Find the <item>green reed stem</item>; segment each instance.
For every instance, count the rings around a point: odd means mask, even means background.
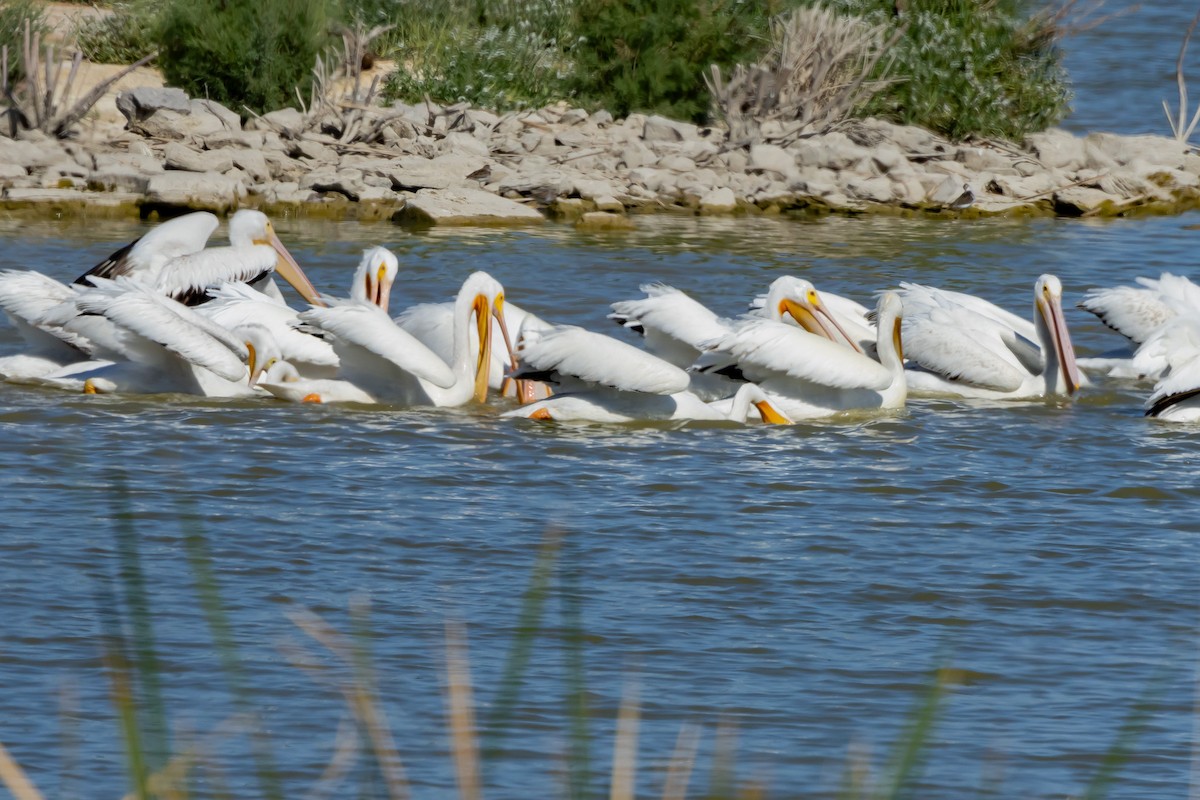
[[[143,742],[146,769],[151,773],[160,769],[167,763],[171,749],[160,680],[161,669],[157,654],[151,614],[144,573],[141,566],[138,536],[133,523],[134,518],[127,485],[123,475],[118,474],[113,497],[120,585],[123,589],[125,610],[130,627],[135,668],[140,689],[137,706],[145,735]]]
[[[255,709],[255,704],[246,688],[243,671],[230,624],[223,605],[203,532],[193,515],[185,514],[183,518],[186,532],[184,540],[202,608],[232,695],[244,709]],[[268,737],[259,724],[257,713],[251,713],[252,724],[250,733],[256,773],[263,795],[271,800],[282,800],[283,794]]]
[[[933,679],[924,693],[924,698],[913,712],[900,740],[901,744],[894,757],[891,771],[892,779],[890,787],[879,793],[876,797],[897,800],[911,795],[911,783],[918,775],[926,754],[926,743],[932,733],[949,678],[948,670],[940,668],[935,671]]]
[[[1146,726],[1146,722],[1156,708],[1158,697],[1165,688],[1165,674],[1161,672],[1143,688],[1137,701],[1127,714],[1112,745],[1106,753],[1099,768],[1082,796],[1084,800],[1099,800],[1105,796],[1110,785],[1114,782],[1117,772],[1130,756],[1134,743]]]

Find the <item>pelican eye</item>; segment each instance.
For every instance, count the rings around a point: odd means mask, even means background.
[[[809,289],[806,295],[808,302],[814,305],[819,305],[819,298],[815,290]]]

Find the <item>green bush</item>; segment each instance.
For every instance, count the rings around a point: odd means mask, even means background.
[[[317,56],[331,41],[327,28],[327,12],[324,0],[172,0],[164,10],[159,36],[160,64],[168,84],[186,90],[191,96],[214,99],[236,110],[243,106],[260,113],[296,104],[295,89],[307,98],[312,80],[311,72]]]
[[[828,6],[892,26],[907,25],[904,35],[892,52],[895,58],[887,75],[896,81],[875,96],[859,112],[928,128],[954,139],[976,136],[1016,139],[1059,122],[1069,109],[1070,94],[1054,32],[1041,17],[1030,18],[1024,13],[1029,4],[1020,0],[908,0],[899,14],[895,0],[832,0]],[[888,64],[887,57],[880,62],[880,70]]]
[[[45,34],[48,30],[45,23],[42,7],[31,0],[0,0],[0,47],[7,46],[8,58],[8,80],[13,81],[22,77],[20,67],[24,33],[26,21],[30,22],[32,34]]]
[[[572,5],[564,0],[503,0],[499,2],[467,1],[431,3],[411,3],[395,21],[399,24],[393,34],[395,57],[407,66],[391,75],[384,96],[416,103],[426,96],[442,104],[466,101],[478,106],[503,111],[515,108],[536,107],[570,96],[571,63],[564,52],[571,36]]]
[[[781,10],[779,1],[755,2],[748,0],[578,0],[577,45],[574,50],[576,91],[585,102],[603,107],[620,116],[634,111],[659,113],[674,118],[704,121],[710,103],[703,76],[712,63],[726,69],[737,63],[753,63],[765,52],[769,17]]]
[[[120,3],[112,6],[112,14],[85,20],[76,31],[75,38],[80,51],[92,62],[111,64],[130,64],[140,59],[155,49],[161,7],[145,0],[131,3]]]

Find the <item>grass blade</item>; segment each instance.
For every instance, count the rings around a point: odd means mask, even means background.
[[[636,772],[637,744],[639,717],[639,684],[636,676],[628,679],[618,714],[617,729],[614,746],[609,800],[634,800],[634,779]]]
[[[523,595],[521,611],[518,620],[516,634],[508,655],[492,711],[487,719],[485,757],[494,756],[498,748],[519,696],[524,674],[530,659],[534,639],[539,631],[542,611],[552,576],[562,536],[562,532],[551,528],[545,535],[527,587]]]
[[[459,622],[446,621],[446,661],[447,703],[453,751],[456,767],[457,783],[461,800],[480,800],[480,765],[464,626]]]
[[[24,772],[2,744],[0,744],[0,779],[13,795],[16,800],[43,800],[42,796],[29,780]]]
[[[675,748],[669,763],[663,793],[663,800],[685,800],[687,788],[694,765],[700,738],[700,728],[691,724],[684,724],[680,729]]]
[[[203,534],[193,516],[184,515],[186,528],[185,543],[200,602],[232,695],[237,703],[244,709],[256,709],[249,715],[253,722],[249,731],[255,763],[255,770],[263,796],[272,800],[282,800],[283,794],[268,737],[262,728],[255,705],[244,683],[243,672],[230,624],[223,605]]]
[[[925,745],[932,732],[946,687],[951,681],[953,672],[946,668],[940,668],[935,671],[932,681],[924,694],[924,698],[914,711],[900,738],[900,744],[894,755],[891,770],[891,785],[877,796],[893,800],[907,796],[911,783],[919,772],[925,753]]]
[[[1145,728],[1147,720],[1155,709],[1157,698],[1165,687],[1165,677],[1161,674],[1148,683],[1124,720],[1113,743],[1105,755],[1097,772],[1089,784],[1083,795],[1083,800],[1099,800],[1105,796],[1109,787],[1113,783],[1118,770],[1128,759],[1137,738]]]

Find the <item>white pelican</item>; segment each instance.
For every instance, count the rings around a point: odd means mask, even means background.
[[[1022,322],[1022,331],[1033,329],[1036,345],[1008,323],[1010,315],[995,314],[996,307],[975,297],[971,303],[962,302],[963,295],[914,284],[901,284],[904,306],[903,338],[906,356],[920,368],[909,370],[908,385],[913,392],[993,399],[1015,399],[1074,394],[1085,381],[1078,368],[1061,307],[1062,286],[1057,277],[1045,273],[1034,284],[1034,323]]]
[[[257,386],[280,399],[298,403],[343,403],[376,404],[375,398],[349,381],[334,379],[306,378],[301,375],[292,365],[285,361],[281,361],[272,372],[259,381]]]
[[[75,284],[87,285],[91,276],[106,278],[127,276],[152,286],[156,291],[189,304],[207,301],[206,289],[227,282],[246,282],[278,297],[278,291],[269,277],[276,271],[310,304],[324,305],[318,294],[290,253],[278,238],[270,221],[262,212],[244,209],[236,212],[229,220],[229,247],[204,247],[217,225],[216,217],[206,212],[196,212],[164,222],[76,279]]]
[[[476,271],[463,282],[454,304],[451,360],[447,362],[394,322],[377,306],[364,303],[348,303],[326,308],[314,308],[300,314],[301,320],[334,335],[334,348],[340,359],[339,375],[377,400],[422,405],[459,406],[474,398],[481,403],[486,400],[492,360],[492,318],[503,320],[504,293],[502,285],[485,273]],[[478,342],[477,355],[472,360],[470,335],[473,320]],[[502,335],[508,340],[507,327],[501,322]]]
[[[879,362],[846,346],[788,324],[766,319],[750,319],[740,324],[733,332],[710,343],[709,348],[718,356],[731,358],[745,377],[759,384],[780,411],[795,419],[815,419],[855,409],[896,409],[905,407],[907,392],[900,329],[902,309],[898,296],[889,292],[881,296],[878,307],[876,348]],[[706,356],[697,368],[702,369],[710,357]]]
[[[27,353],[0,358],[0,375],[8,379],[22,380],[47,374],[64,366],[87,358],[94,353],[88,339],[57,324],[38,324],[43,316],[61,303],[74,301],[76,292],[67,286],[38,272],[19,270],[0,271],[0,307],[17,330],[28,347]]]
[[[43,382],[65,388],[81,387],[85,392],[187,393],[208,396],[245,396],[255,394],[254,385],[263,370],[271,368],[279,359],[279,350],[268,330],[260,325],[244,325],[230,332],[183,304],[155,292],[149,286],[125,277],[114,280],[92,277],[95,287],[79,294],[75,302],[82,313],[103,315],[122,332],[125,347],[132,359],[115,363],[93,362],[74,365],[44,377]]]
[[[1080,364],[1086,371],[1103,373],[1115,377],[1158,379],[1168,368],[1167,354],[1161,350],[1166,341],[1161,339],[1157,347],[1143,347],[1162,326],[1181,315],[1193,317],[1200,313],[1200,287],[1185,277],[1163,272],[1158,279],[1140,277],[1135,280],[1140,286],[1122,286],[1090,289],[1077,306],[1095,315],[1108,327],[1125,337],[1138,351],[1135,357],[1126,352],[1110,353],[1097,358],[1080,359]]]
[[[786,423],[792,421],[776,411],[756,387],[746,386],[725,409],[707,403],[688,389],[690,382],[688,374],[669,362],[611,337],[572,326],[556,326],[547,330],[527,331],[518,347],[517,358],[520,363],[516,376],[548,381],[567,391],[508,412],[503,416],[560,421],[625,422],[639,420],[745,420],[750,404],[756,405],[764,421]]]
[[[1179,315],[1170,319],[1149,336],[1141,348],[1154,347],[1160,351],[1167,364],[1166,375],[1156,383],[1153,393],[1146,403],[1146,415],[1174,422],[1200,422],[1200,321],[1194,316]]]
[[[856,301],[830,292],[818,292],[810,281],[785,274],[773,281],[765,294],[757,296],[751,303],[751,313],[771,319],[793,322],[809,332],[846,345],[860,352],[869,353],[874,352],[876,336],[875,325],[869,320],[870,310]]]

